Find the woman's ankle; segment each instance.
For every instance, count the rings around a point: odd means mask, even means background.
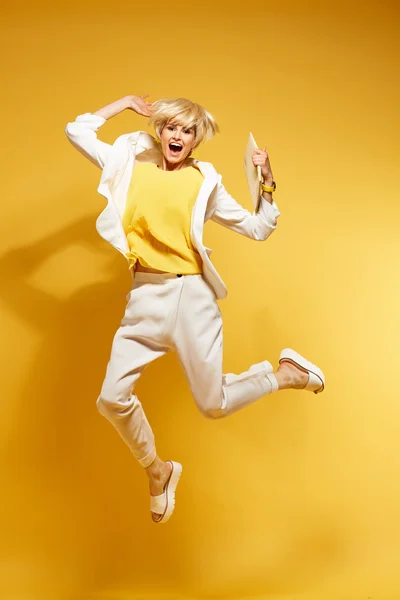
[[[165,462],[161,460],[157,455],[155,459],[155,460],[145,469],[148,477],[150,478],[148,479],[156,479],[161,477],[165,472],[168,467],[167,466]]]
[[[292,386],[292,378],[290,373],[288,373],[286,369],[282,368],[281,368],[274,372],[274,374],[276,379],[279,387],[279,390],[286,389],[290,389]]]

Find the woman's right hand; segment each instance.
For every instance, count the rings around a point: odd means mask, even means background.
[[[152,103],[143,99],[149,96],[149,94],[145,94],[141,96],[129,95],[128,98],[129,103],[128,108],[132,110],[138,114],[148,117],[152,116]]]
[[[100,116],[107,120],[119,114],[126,109],[130,109],[139,114],[150,118],[153,112],[152,105],[153,104],[143,99],[149,96],[149,94],[145,94],[141,96],[129,95],[116,100],[92,113],[92,114]]]

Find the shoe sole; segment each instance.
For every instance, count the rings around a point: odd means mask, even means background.
[[[165,523],[169,520],[172,515],[174,511],[175,505],[175,495],[176,489],[180,479],[182,472],[182,464],[172,461],[165,461],[172,465],[172,472],[170,477],[166,485],[165,491],[167,496],[167,504],[166,509],[161,519],[156,521],[153,520],[156,524]]]

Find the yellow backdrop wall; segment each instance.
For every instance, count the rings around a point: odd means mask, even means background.
[[[399,599],[400,531],[398,347],[400,291],[399,193],[398,3],[285,1],[237,4],[229,2],[163,3],[111,2],[30,3],[24,0],[4,8],[2,26],[2,187],[1,251],[2,393],[0,427],[2,485],[0,591],[6,600],[249,599]],[[275,198],[281,212],[277,231],[262,245],[210,223],[204,241],[214,249],[213,260],[227,284],[230,295],[220,305],[224,319],[224,371],[239,372],[266,358],[276,365],[281,348],[290,346],[320,366],[326,374],[326,391],[319,395],[289,390],[275,394],[224,421],[206,421],[197,411],[174,354],[151,365],[139,382],[138,392],[155,431],[161,457],[177,459],[185,465],[175,513],[167,527],[155,527],[150,518],[146,478],[111,425],[96,410],[95,402],[104,374],[112,337],[121,317],[130,280],[125,261],[95,232],[95,218],[105,205],[96,190],[101,172],[74,150],[63,133],[67,122],[125,95],[148,93],[151,99],[182,95],[202,104],[215,115],[222,132],[196,153],[216,166],[229,192],[245,207],[251,207],[241,162],[249,130],[268,150],[278,188]],[[146,119],[128,111],[107,122],[98,135],[111,144],[119,134],[147,128]]]

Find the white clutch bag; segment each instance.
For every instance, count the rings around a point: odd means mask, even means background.
[[[254,149],[258,149],[258,147],[251,132],[250,132],[247,145],[244,156],[244,168],[253,205],[256,212],[258,211],[261,194],[261,186],[260,186],[262,179],[261,170],[260,166],[255,167],[252,160],[252,156],[254,152]]]

